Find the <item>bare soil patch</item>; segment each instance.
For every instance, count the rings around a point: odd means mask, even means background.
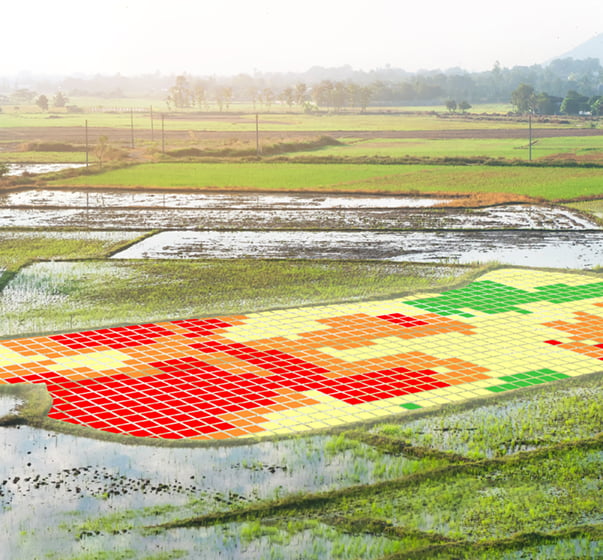
[[[263,132],[262,139],[275,138],[283,140],[293,137],[315,137],[319,135],[329,135],[337,138],[392,139],[513,139],[526,137],[526,130],[513,128],[491,129],[431,130],[397,131],[335,131],[297,131]],[[44,127],[34,128],[28,127],[0,129],[0,137],[4,150],[12,150],[16,146],[24,142],[31,141],[45,142],[54,141],[82,143],[84,138],[84,126],[79,127]],[[603,130],[598,129],[564,128],[536,128],[533,133],[541,138],[572,136],[603,136]],[[129,143],[131,139],[130,128],[89,127],[89,138],[94,139],[104,134],[113,142]],[[220,140],[236,138],[240,140],[255,141],[255,131],[195,131],[199,139]],[[190,140],[189,130],[173,130],[165,129],[165,142]],[[135,139],[149,141],[152,137],[151,129],[135,129]],[[155,141],[160,140],[160,132],[156,130],[153,134]],[[235,122],[230,117],[229,121]]]

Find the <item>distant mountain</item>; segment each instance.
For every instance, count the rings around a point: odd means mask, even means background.
[[[589,58],[597,58],[603,66],[603,33],[599,34],[568,52],[555,58],[559,59],[566,58],[572,58],[576,60],[581,60]]]

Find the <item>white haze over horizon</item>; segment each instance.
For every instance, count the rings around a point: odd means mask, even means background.
[[[477,0],[407,2],[403,0],[330,0],[294,2],[283,0],[170,0],[106,0],[96,3],[68,0],[40,1],[12,2],[3,7],[2,18],[0,75],[15,75],[26,71],[37,75],[100,74],[121,74],[126,75],[187,73],[194,75],[229,75],[260,72],[302,72],[314,66],[333,67],[348,65],[357,70],[370,70],[389,66],[406,70],[462,68],[469,71],[490,70],[497,60],[503,66],[542,64],[567,52],[601,32],[603,5],[602,0],[580,0],[570,5],[559,5],[546,0],[510,0],[493,4]]]

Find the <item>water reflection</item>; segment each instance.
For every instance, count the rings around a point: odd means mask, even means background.
[[[5,395],[0,395],[0,417],[10,414],[20,405],[22,401],[13,397]]]
[[[598,229],[598,225],[572,209],[531,205],[508,205],[468,210],[462,208],[426,209],[444,200],[432,198],[400,196],[239,193],[176,193],[98,190],[94,191],[45,189],[37,191],[27,190],[0,194],[0,227],[56,227],[101,228],[242,229],[386,229],[499,229],[503,228],[567,230]]]
[[[417,461],[402,457],[385,457],[380,463],[388,468],[377,473],[375,461],[348,449],[329,449],[330,436],[315,436],[237,446],[168,448],[140,445],[125,445],[105,441],[85,439],[24,426],[0,428],[0,524],[2,528],[3,550],[23,553],[22,532],[28,532],[33,557],[38,557],[40,550],[48,551],[49,542],[43,536],[50,533],[57,535],[61,524],[68,526],[114,512],[153,507],[166,507],[168,512],[180,517],[236,507],[253,501],[300,492],[314,492],[359,483],[369,483],[385,476],[400,476],[416,468]],[[70,540],[62,533],[62,543]]]
[[[217,193],[199,192],[160,192],[94,189],[88,190],[66,190],[40,189],[8,192],[0,195],[0,205],[9,207],[18,206],[30,206],[43,207],[47,206],[66,207],[122,208],[127,207],[150,208],[169,208],[240,209],[252,207],[257,208],[298,208],[326,209],[345,208],[353,209],[370,208],[415,208],[432,206],[447,201],[441,198],[423,197],[368,195],[306,194],[301,193],[283,194],[236,192]]]
[[[360,259],[372,259],[415,262],[448,262],[463,263],[495,261],[511,265],[541,267],[587,269],[603,265],[603,232],[482,231],[472,232],[389,232],[367,231],[236,231],[170,231],[157,234],[116,254],[113,258],[132,259],[244,258]]]
[[[17,176],[25,173],[32,174],[38,174],[61,171],[67,169],[69,169],[85,167],[85,164],[71,163],[13,163],[7,164],[8,168],[8,173],[5,175],[12,176]]]

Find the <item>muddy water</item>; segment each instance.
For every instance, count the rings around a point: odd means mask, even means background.
[[[0,395],[0,418],[11,413],[15,411],[15,409],[23,402],[18,399],[8,396],[4,395]]]
[[[102,208],[106,207],[171,208],[203,208],[242,209],[251,207],[258,208],[262,207],[282,209],[289,208],[349,208],[353,209],[368,208],[407,208],[428,207],[444,202],[442,198],[423,197],[363,195],[352,196],[342,195],[295,194],[241,193],[153,192],[117,190],[63,190],[42,189],[9,192],[0,196],[0,206],[28,206],[87,207]]]
[[[383,456],[383,464],[392,470],[378,476],[372,461],[349,450],[328,451],[330,436],[312,436],[277,442],[263,442],[240,446],[171,448],[126,445],[87,439],[21,426],[17,428],[0,428],[0,528],[0,558],[41,558],[43,553],[58,552],[61,558],[72,556],[54,548],[77,541],[72,532],[87,519],[145,507],[172,506],[179,517],[241,506],[253,501],[300,492],[314,492],[359,483],[373,482],[385,476],[395,477],[415,468],[416,460],[399,457]],[[24,554],[23,531],[28,535],[26,544],[32,548]]]
[[[598,229],[598,225],[571,209],[526,205],[511,205],[469,210],[456,208],[442,209],[427,208],[443,201],[441,199],[388,196],[359,196],[337,195],[244,193],[155,193],[131,191],[111,191],[51,190],[46,189],[12,192],[0,195],[0,227],[56,227],[140,229],[372,229],[486,229],[495,228],[575,230]]]
[[[506,264],[523,266],[589,269],[603,264],[603,232],[552,232],[530,231],[432,232],[274,231],[170,231],[160,233],[116,254],[113,258],[132,259],[233,258],[275,258],[389,260],[393,261],[466,263],[498,261]]]
[[[85,167],[85,164],[63,163],[39,163],[35,164],[29,163],[14,163],[8,165],[9,170],[7,174],[9,176],[18,176],[25,173],[32,174],[38,174],[61,171],[65,169],[68,169]]]

